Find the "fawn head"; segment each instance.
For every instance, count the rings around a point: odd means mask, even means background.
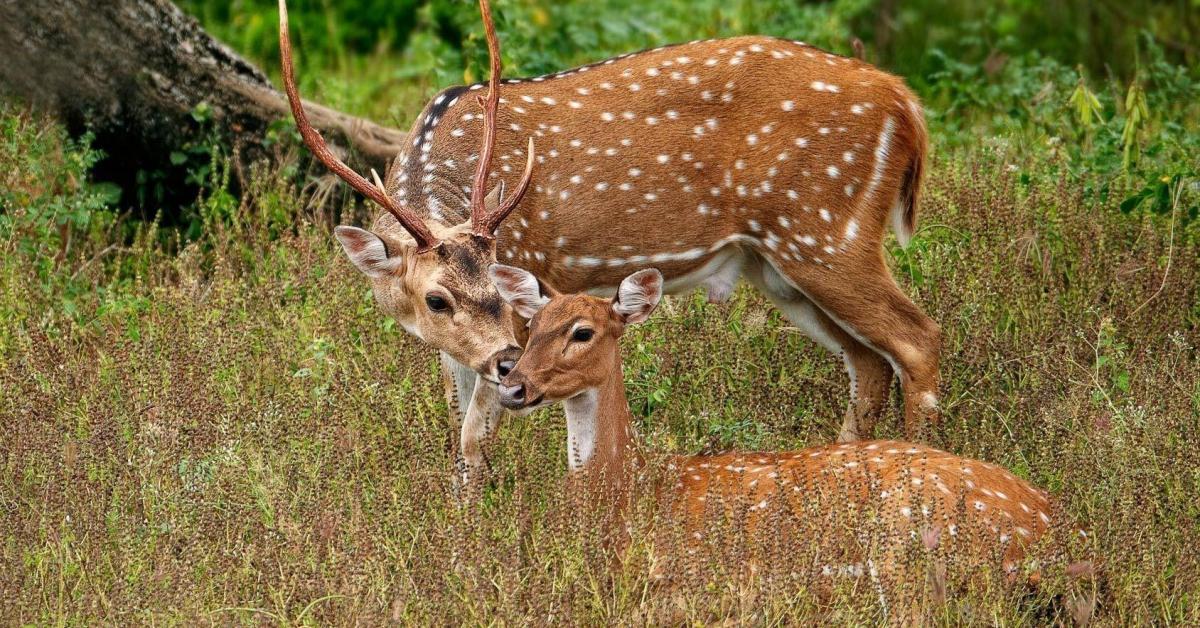
[[[524,353],[500,383],[501,404],[510,409],[522,409],[566,400],[588,389],[598,387],[615,374],[620,377],[619,340],[627,324],[640,323],[648,318],[661,299],[663,278],[657,269],[644,269],[624,278],[612,300],[581,294],[560,295],[526,270],[494,263],[488,271],[501,297],[521,316],[529,320],[528,338]]]
[[[491,72],[487,96],[478,98],[484,120],[482,144],[471,194],[471,217],[462,224],[449,226],[426,221],[387,193],[377,174],[373,185],[334,155],[308,120],[295,82],[285,0],[280,0],[280,43],[285,89],[299,132],[312,153],[328,168],[361,193],[387,210],[402,229],[377,229],[378,233],[344,225],[334,231],[351,262],[370,279],[375,296],[381,307],[410,332],[493,381],[507,374],[519,353],[509,312],[490,282],[485,270],[496,258],[495,231],[514,209],[529,187],[535,155],[531,136],[524,174],[513,194],[504,199],[499,187],[487,194],[486,185],[495,140],[501,69],[499,47],[487,0],[479,0],[491,59]]]

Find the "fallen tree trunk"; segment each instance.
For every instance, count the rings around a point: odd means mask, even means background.
[[[41,0],[0,0],[0,90],[55,113],[74,129],[94,129],[101,149],[134,153],[120,156],[125,161],[161,159],[174,147],[194,136],[199,127],[190,114],[200,103],[207,103],[217,124],[243,146],[258,146],[270,122],[289,115],[285,96],[273,88],[265,74],[206,33],[197,22],[167,0]],[[335,147],[351,148],[362,164],[383,170],[400,149],[406,134],[311,103],[306,105],[311,121]]]

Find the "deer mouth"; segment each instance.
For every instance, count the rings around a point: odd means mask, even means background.
[[[544,395],[540,395],[536,399],[524,401],[506,403],[502,401],[502,403],[507,409],[517,411],[533,409],[543,404],[545,399]]]

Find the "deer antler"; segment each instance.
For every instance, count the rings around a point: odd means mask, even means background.
[[[304,111],[295,80],[288,24],[286,0],[279,0],[280,28],[280,46],[284,83],[289,103],[299,131],[305,143],[314,155],[330,170],[363,195],[373,200],[392,214],[416,241],[418,252],[424,252],[436,246],[438,241],[419,217],[389,197],[381,186],[374,186],[343,162],[331,152],[319,132],[312,127]]]
[[[502,70],[499,46],[488,0],[479,1],[490,57],[490,75],[487,97],[477,97],[478,101],[484,111],[484,129],[483,142],[475,175],[471,201],[471,218],[474,231],[477,235],[486,238],[493,238],[495,231],[501,223],[515,208],[529,187],[534,161],[534,139],[529,137],[526,166],[517,188],[509,198],[500,200],[499,207],[489,214],[485,205],[487,179],[493,151],[496,133],[500,78]]]

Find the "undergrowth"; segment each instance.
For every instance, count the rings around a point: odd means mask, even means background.
[[[228,163],[217,158],[210,188],[195,202],[200,227],[191,239],[117,216],[88,177],[87,141],[68,140],[53,123],[8,108],[2,122],[20,136],[0,153],[6,184],[0,269],[0,407],[6,429],[0,440],[0,592],[9,618],[22,623],[490,623],[638,623],[644,621],[877,622],[887,613],[885,599],[853,583],[819,595],[805,579],[770,579],[747,585],[729,568],[668,592],[653,587],[632,550],[631,567],[610,577],[598,532],[562,488],[564,426],[558,409],[507,421],[491,451],[491,485],[478,505],[462,509],[450,485],[449,431],[434,353],[378,314],[364,281],[336,249],[325,210],[303,210],[306,197],[278,167],[253,167],[241,199],[220,195]],[[1167,212],[1120,206],[1139,186],[1092,172],[1063,177],[1069,158],[1051,147],[1033,150],[1001,139],[935,152],[919,231],[908,249],[888,248],[900,283],[944,329],[944,419],[931,444],[999,464],[1049,490],[1077,522],[1092,531],[1108,577],[1096,610],[1100,624],[1197,622],[1200,462],[1200,303],[1197,223],[1184,217],[1196,194],[1188,178],[1169,181]],[[623,342],[631,403],[648,446],[665,452],[799,447],[831,441],[845,403],[847,383],[838,361],[789,327],[755,292],[742,288],[730,303],[712,306],[696,295],[674,298]],[[978,624],[1068,621],[1055,584],[1033,594],[999,578],[957,588],[932,622]],[[900,435],[898,398],[878,435]]]
[[[725,564],[671,591],[653,586],[644,568],[644,543],[633,543],[627,569],[613,573],[593,518],[563,490],[565,428],[559,409],[508,420],[489,451],[490,485],[479,502],[463,508],[450,484],[449,427],[434,353],[378,313],[366,283],[342,256],[329,232],[335,223],[364,224],[368,211],[306,167],[283,124],[272,131],[278,163],[243,165],[219,142],[179,147],[178,167],[189,169],[200,192],[174,230],[131,219],[113,204],[118,192],[89,175],[100,153],[51,121],[6,104],[0,115],[0,422],[0,590],[5,620],[26,624],[165,623],[381,624],[386,623],[636,624],[646,622],[877,623],[888,613],[887,600],[861,581],[825,591],[791,575],[746,584]],[[943,328],[942,421],[930,444],[997,464],[1050,491],[1073,520],[1092,532],[1105,575],[1095,616],[1099,625],[1200,624],[1200,505],[1200,265],[1198,87],[1194,72],[1170,63],[1155,37],[1143,36],[1128,75],[1102,77],[1001,38],[987,64],[933,49],[910,80],[927,104],[933,150],[918,231],[907,249],[888,244],[888,261],[905,291]],[[648,449],[666,452],[801,448],[834,439],[848,387],[839,362],[793,328],[757,294],[742,287],[728,304],[710,305],[698,294],[670,298],[648,324],[629,330],[623,345],[630,401]],[[413,10],[414,33],[362,50],[381,33],[372,20],[355,23],[321,47],[303,41],[323,21],[296,11],[305,90],[327,102],[403,128],[440,86],[474,79],[483,51],[466,4],[425,3]],[[866,2],[770,5],[707,3],[696,14],[619,12],[628,5],[616,0],[597,9],[626,17],[584,20],[582,5],[503,4],[500,25],[514,73],[532,74],[696,35],[695,20],[715,25],[705,36],[754,30],[808,38],[843,53]],[[926,620],[941,624],[1038,624],[1069,621],[1063,582],[1048,582],[1036,592],[995,577],[970,582],[950,565],[951,600]],[[271,22],[244,22],[242,47],[273,37]],[[901,435],[899,398],[894,394],[878,437]],[[819,530],[780,558],[810,557],[827,539]],[[985,50],[993,34],[963,44]],[[999,23],[1008,34],[1030,26]],[[737,529],[714,535],[735,542]],[[271,46],[249,52],[271,58]]]

